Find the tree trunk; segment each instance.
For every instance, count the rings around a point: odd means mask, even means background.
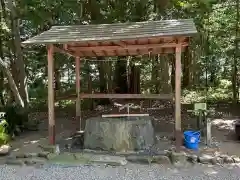
[[[130,88],[130,93],[136,94],[140,94],[140,69],[141,71],[140,66],[136,66],[135,64],[131,64],[130,82],[129,84],[130,84],[129,90]]]
[[[238,45],[239,43],[237,39],[239,36],[239,27],[240,29],[239,24],[240,18],[239,5],[239,3],[240,5],[239,0],[236,0],[236,11],[237,9],[236,18],[236,29],[235,36],[236,34],[235,38],[236,36],[235,43],[235,50],[233,62],[232,69],[233,73],[232,71],[232,81],[233,95],[233,99],[234,103],[237,103],[238,101],[238,95],[237,78],[238,71],[237,66],[237,61],[239,48]]]
[[[114,79],[115,85],[116,88],[114,88],[119,90],[116,90],[120,93],[127,93],[128,91],[127,74],[127,61],[122,60],[118,60],[116,63],[115,68],[115,75]],[[124,58],[126,58],[125,56]]]
[[[172,57],[171,59],[172,64],[171,69],[171,81],[172,91],[175,91],[175,61]]]
[[[217,75],[216,60],[215,59],[211,59],[211,64],[213,65],[209,68],[210,70],[210,74],[209,83],[214,87],[215,87],[217,79]]]
[[[171,92],[171,86],[169,82],[170,78],[169,67],[169,60],[167,55],[162,55],[161,57],[160,55],[159,72],[159,81],[158,79],[160,86],[160,92],[165,93],[167,93]]]
[[[155,56],[151,56],[151,82],[150,91],[151,93],[155,93],[156,89],[155,91],[155,84],[154,84],[156,80],[156,66],[155,68],[156,65],[155,60]]]
[[[103,60],[105,59],[101,58],[98,58],[99,61],[98,64],[99,80],[100,88],[100,93],[106,93],[107,91],[107,84],[105,76],[105,62]]]
[[[203,49],[199,48],[194,52],[193,53],[193,66],[192,64],[193,68],[192,67],[193,75],[193,81],[194,87],[197,87],[200,83],[200,79],[201,73],[200,75],[201,70],[197,62],[200,58],[202,55],[202,50]]]
[[[159,64],[160,60],[160,55],[156,55],[155,58],[155,83],[154,81],[155,87],[155,93],[158,94],[160,93],[160,79],[159,74],[160,62]]]
[[[60,79],[61,79],[60,68],[59,69],[57,62],[56,65],[54,69],[54,91],[55,99],[57,97],[59,93],[62,93],[60,92],[61,86],[60,88],[61,84]]]
[[[107,63],[106,61],[106,73],[107,85],[107,89],[108,93],[112,93],[113,91],[112,87],[113,88],[112,82],[113,84],[112,75],[112,61],[108,61]]]
[[[92,81],[91,68],[89,64],[89,63],[88,61],[87,67],[88,81],[88,92],[89,94],[93,93],[92,86]],[[93,99],[89,99],[89,109],[92,110],[94,109],[94,104],[93,101],[94,103]]]
[[[54,75],[55,79],[55,90],[60,90],[61,88],[61,82],[60,81],[61,77],[60,73],[60,69],[55,69],[55,74],[54,72],[55,76]]]
[[[9,69],[2,59],[0,57],[0,66],[2,67],[2,71],[3,70],[7,77],[10,88],[13,93],[15,100],[18,105],[23,108],[24,107],[24,103],[19,92],[14,80],[10,71],[9,70]]]
[[[0,99],[2,106],[5,106],[5,102],[3,94],[4,88],[4,74],[2,70],[0,70]],[[3,59],[4,59],[3,50],[3,37],[2,34],[3,36],[2,32],[3,33],[0,29],[0,58]],[[1,18],[0,22],[2,25],[2,18],[3,20],[2,15],[1,13],[0,20]]]
[[[187,47],[184,53],[183,64],[183,87],[181,88],[187,88],[189,86],[190,78],[190,55],[189,48]]]
[[[2,70],[0,72],[0,99],[2,106],[5,106],[5,102],[3,93],[4,87],[4,74]]]
[[[106,72],[105,67],[106,69],[106,62],[103,61],[104,59],[100,57],[98,57],[99,62],[98,63],[99,78],[100,92],[101,93],[107,93],[107,85]],[[98,101],[100,103],[98,104],[105,105],[110,103],[109,99],[102,99]]]
[[[20,85],[19,87],[20,87],[19,91],[23,100],[24,104],[24,107],[27,108],[29,101],[28,93],[27,88],[27,79],[25,70],[25,66],[23,58],[23,53],[21,47],[20,31],[19,22],[19,18],[16,12],[16,7],[13,5],[16,4],[12,1],[14,0],[8,0],[8,7],[10,11],[12,24],[12,30],[14,42],[14,47],[16,58],[16,63],[18,70],[18,81]]]

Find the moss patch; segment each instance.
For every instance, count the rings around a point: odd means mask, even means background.
[[[69,153],[63,153],[59,154],[49,154],[48,157],[49,160],[47,161],[50,163],[56,164],[69,165],[86,164],[90,164],[90,158],[87,157],[89,156],[79,155],[81,154]]]

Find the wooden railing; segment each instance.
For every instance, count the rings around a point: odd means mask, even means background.
[[[115,99],[154,99],[169,100],[173,100],[173,94],[104,94],[100,93],[90,94],[81,93],[80,96],[81,99]],[[77,95],[75,94],[67,96],[63,97],[59,97],[55,99],[59,100],[73,100],[77,98]]]

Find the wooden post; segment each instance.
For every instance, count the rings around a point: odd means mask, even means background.
[[[176,55],[175,79],[175,127],[176,145],[176,150],[179,151],[182,144],[182,140],[181,123],[181,54],[182,48],[181,50],[181,45],[178,45],[176,48]]]
[[[77,131],[81,131],[82,130],[81,123],[82,125],[81,118],[81,106],[80,91],[80,57],[76,57],[76,64],[75,68],[76,72],[76,91],[77,95],[76,104],[76,129]]]
[[[49,45],[48,48],[48,106],[49,124],[49,136],[50,144],[54,145],[55,143],[55,121],[54,104],[54,66],[53,49],[53,45]]]
[[[211,128],[211,120],[212,119],[206,118],[206,145],[210,147],[212,144]]]

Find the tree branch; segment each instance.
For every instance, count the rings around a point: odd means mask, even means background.
[[[13,92],[16,103],[20,105],[23,109],[24,107],[24,103],[21,97],[17,87],[11,73],[8,68],[7,64],[1,59],[3,58],[0,58],[0,67],[6,75],[8,80],[9,85],[12,92]]]

